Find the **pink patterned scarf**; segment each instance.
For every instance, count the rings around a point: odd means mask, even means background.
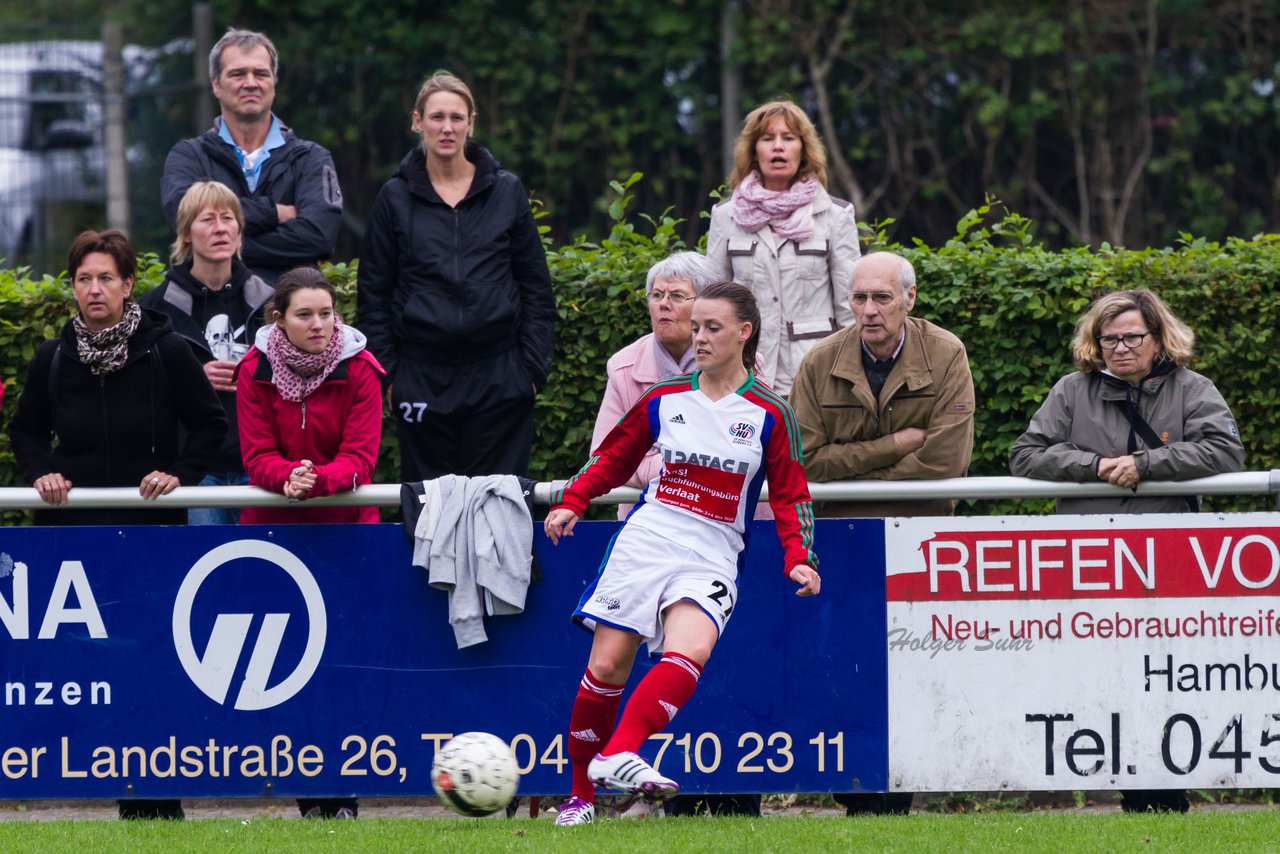
[[[344,338],[341,319],[335,315],[334,331],[330,341],[324,350],[317,354],[307,353],[290,342],[282,327],[276,324],[271,327],[267,344],[266,354],[273,371],[272,381],[283,399],[293,402],[301,402],[316,390],[320,385],[334,370],[341,360]]]
[[[733,221],[743,229],[754,234],[768,224],[779,237],[799,242],[808,239],[814,231],[812,204],[819,185],[816,179],[810,178],[795,182],[787,191],[774,191],[766,189],[761,185],[757,171],[752,170],[733,192]]]
[[[664,380],[676,376],[690,373],[697,368],[694,348],[691,344],[678,362],[671,355],[664,345],[659,341],[655,335],[652,342],[654,348],[656,364],[659,379]]]

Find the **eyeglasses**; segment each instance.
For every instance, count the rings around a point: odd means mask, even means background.
[[[862,292],[853,292],[851,296],[852,303],[859,306],[865,305],[869,298],[878,306],[887,306],[892,304],[897,295],[892,292],[874,292],[870,293]]]
[[[665,299],[669,298],[673,306],[677,307],[683,304],[687,301],[694,299],[695,297],[675,292],[669,292],[654,290],[649,293],[648,297],[649,301],[655,304],[659,304]]]
[[[1098,336],[1096,340],[1101,348],[1108,351],[1115,350],[1122,341],[1126,347],[1131,350],[1138,348],[1151,333],[1147,332],[1145,333],[1130,333],[1120,336],[1110,335]]]

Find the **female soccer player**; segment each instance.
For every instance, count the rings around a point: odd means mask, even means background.
[[[813,596],[821,590],[816,557],[812,552],[812,513],[794,414],[785,401],[753,375],[761,316],[751,292],[740,284],[725,282],[708,286],[696,300],[692,315],[693,344],[699,370],[658,383],[646,392],[597,448],[585,467],[567,483],[544,523],[552,544],[569,535],[592,498],[626,482],[655,442],[665,462],[608,550],[601,572],[585,592],[573,617],[594,635],[588,666],[577,693],[570,722],[569,752],[573,773],[572,795],[557,815],[557,825],[590,824],[594,817],[594,784],[655,799],[677,793],[678,785],[655,770],[635,752],[648,737],[664,728],[690,696],[735,604],[746,533],[765,476],[789,578],[799,585],[798,596]],[[622,692],[642,641],[661,659],[639,683],[614,728]]]

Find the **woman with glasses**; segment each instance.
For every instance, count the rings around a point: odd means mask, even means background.
[[[1229,406],[1210,380],[1187,368],[1192,358],[1195,336],[1152,291],[1140,289],[1112,293],[1097,299],[1077,323],[1071,347],[1077,371],[1059,380],[1011,451],[1010,471],[1015,475],[1041,479],[1080,482],[1105,481],[1131,490],[1144,480],[1185,480],[1241,470],[1245,453]],[[1061,498],[1056,505],[1059,513],[1130,513],[1175,512],[1198,509],[1198,500],[1181,496],[1140,496],[1129,494],[1112,498]]]
[[[825,150],[811,121],[796,104],[783,100],[763,104],[748,115],[735,147],[733,167],[728,182],[733,196],[713,208],[706,253],[723,277],[750,287],[758,301],[762,317],[759,364],[777,392],[787,396],[802,358],[818,341],[853,323],[848,301],[853,265],[860,255],[854,208],[849,202],[828,195]]]
[[[1152,291],[1139,289],[1111,293],[1096,300],[1077,323],[1071,347],[1077,371],[1059,380],[1012,448],[1010,466],[1013,475],[1058,481],[1091,482],[1101,480],[1132,490],[1145,480],[1187,480],[1241,469],[1244,455],[1236,424],[1228,405],[1211,381],[1187,367],[1193,356],[1194,334]],[[1173,513],[1198,510],[1198,498],[1182,496],[1142,496],[1126,494],[1111,498],[1059,498],[1058,513]],[[1122,809],[1127,812],[1186,812],[1190,806],[1183,790],[1121,790]]]
[[[695,252],[679,252],[653,265],[648,272],[645,290],[652,331],[618,351],[607,362],[607,385],[592,435],[591,448],[596,448],[625,414],[651,385],[671,377],[690,373],[697,368],[692,345],[691,315],[695,297],[720,278],[714,267],[701,255]],[[626,486],[643,489],[658,475],[662,464],[656,444],[648,452]],[[620,505],[619,518],[624,519],[633,505]]]

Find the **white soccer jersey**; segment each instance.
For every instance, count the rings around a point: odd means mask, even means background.
[[[744,535],[766,476],[785,557],[784,574],[801,562],[817,567],[812,545],[812,514],[794,412],[770,389],[753,376],[735,393],[714,402],[698,389],[698,373],[661,382],[649,389],[602,442],[584,468],[568,482],[561,496],[552,502],[582,514],[592,498],[626,482],[647,450],[656,443],[665,462],[660,473],[647,487],[627,522],[682,544],[711,560],[738,563],[745,544]]]

